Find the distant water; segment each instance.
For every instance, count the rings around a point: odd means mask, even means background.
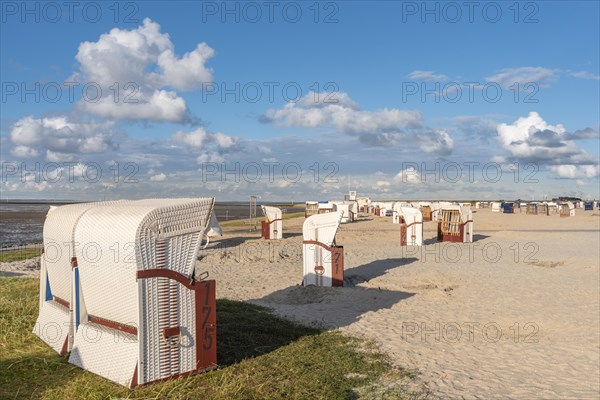
[[[0,203],[0,247],[16,246],[34,243],[42,243],[43,239],[43,226],[46,215],[51,205],[62,205],[51,203],[31,203],[21,202],[19,203]],[[237,203],[224,203],[216,203],[215,210],[217,218],[221,223],[227,220],[249,218],[249,204]],[[303,207],[287,208],[287,212],[298,212],[303,210]],[[259,206],[257,209],[257,217],[262,219],[262,213]]]

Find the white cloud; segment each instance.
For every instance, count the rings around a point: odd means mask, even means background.
[[[596,165],[559,165],[557,166],[551,166],[550,170],[560,177],[563,178],[593,178],[600,175],[600,166]]]
[[[502,69],[494,75],[484,78],[489,82],[494,82],[505,88],[509,88],[516,83],[522,86],[528,83],[536,83],[542,87],[548,87],[558,76],[557,71],[542,67],[519,67],[517,68],[510,68]]]
[[[11,153],[17,157],[30,158],[45,152],[49,161],[65,161],[64,157],[57,160],[57,155],[100,153],[115,146],[112,140],[115,135],[114,124],[110,122],[75,122],[64,116],[44,118],[35,118],[26,115],[11,126],[9,136],[11,141],[15,146]]]
[[[212,133],[201,127],[190,132],[178,131],[174,134],[172,138],[174,142],[184,144],[190,148],[190,150],[201,150],[210,147],[216,151],[221,152],[233,149],[239,143],[239,138],[230,136],[220,132]]]
[[[216,52],[205,43],[199,43],[194,51],[186,53],[179,59],[170,48],[158,55],[157,65],[162,69],[162,84],[168,86],[181,90],[200,89],[203,83],[212,82],[212,70],[205,67],[207,60],[213,57]]]
[[[312,91],[295,103],[287,103],[282,109],[268,109],[262,120],[268,122],[274,121],[277,126],[292,127],[315,128],[326,125],[332,125],[341,132],[349,134],[369,133],[373,134],[396,131],[408,127],[419,127],[421,123],[421,112],[397,109],[384,109],[373,111],[362,111],[358,109],[354,102],[350,100],[346,93],[339,93],[335,98],[344,100],[337,103],[314,102],[314,95]]]
[[[411,72],[408,76],[410,79],[419,80],[439,81],[438,82],[449,80],[447,76],[443,74],[437,74],[432,71],[428,71],[416,70]]]
[[[46,160],[50,162],[70,162],[74,160],[75,160],[76,156],[74,154],[70,154],[52,151],[50,150],[46,150]]]
[[[414,184],[421,184],[422,182],[421,177],[419,172],[413,168],[406,168],[398,172],[394,179],[397,183]]]
[[[210,163],[222,163],[226,160],[219,154],[214,152],[204,152],[196,158],[196,162],[199,164]]]
[[[31,147],[22,145],[17,145],[19,146],[15,146],[11,152],[12,155],[18,158],[34,158],[38,156],[39,156],[39,151]]]
[[[448,155],[451,153],[454,146],[454,141],[445,130],[439,129],[421,132],[416,135],[416,138],[419,143],[419,147],[425,152],[443,155]]]
[[[587,71],[570,71],[569,74],[573,77],[586,80],[600,80],[600,75],[594,74]]]
[[[277,186],[279,188],[286,188],[292,185],[293,183],[292,181],[284,179],[282,179],[278,181]]]
[[[262,122],[274,123],[277,127],[294,127],[314,129],[325,127],[332,127],[340,133],[358,137],[361,142],[374,146],[388,146],[396,143],[403,138],[416,139],[423,150],[440,154],[449,154],[453,147],[453,141],[445,131],[428,129],[423,126],[421,113],[417,111],[392,108],[387,108],[371,111],[361,110],[358,106],[345,92],[337,93],[335,99],[340,100],[334,104],[321,101],[315,101],[315,94],[311,92],[295,103],[288,103],[279,109],[269,109],[261,118]]]
[[[573,139],[582,135],[568,133],[562,124],[550,125],[536,112],[530,112],[527,117],[521,117],[511,124],[501,124],[497,126],[498,137],[501,147],[507,151],[511,156],[519,161],[551,165],[550,170],[561,177],[574,178],[583,176],[590,177],[598,175],[598,160],[578,146]]]
[[[157,174],[150,177],[150,181],[161,182],[166,180],[167,179],[167,175],[163,173],[159,173],[161,174]]]
[[[195,148],[202,148],[207,140],[210,140],[210,134],[204,128],[200,127],[191,132],[177,131],[172,137],[173,141],[185,144],[190,147]]]
[[[185,100],[177,95],[174,91],[156,90],[149,92],[140,92],[139,99],[136,95],[135,102],[121,101],[115,102],[114,98],[110,96],[103,97],[96,102],[82,101],[78,102],[78,108],[84,112],[104,117],[113,120],[137,120],[162,121],[177,123],[189,122],[190,118]]]
[[[311,107],[315,108],[320,107],[325,107],[329,105],[337,105],[348,108],[357,110],[360,106],[351,99],[347,93],[343,92],[317,92],[311,91],[306,95],[300,99],[295,103],[301,107]]]
[[[166,121],[181,123],[188,122],[190,117],[185,100],[169,89],[188,90],[201,88],[202,84],[212,81],[212,71],[204,65],[214,54],[214,50],[205,43],[198,44],[194,50],[179,57],[175,56],[174,47],[168,34],[160,32],[160,25],[146,17],[141,26],[131,30],[114,28],[109,32],[101,35],[97,42],[81,42],[75,59],[79,62],[79,71],[70,78],[82,83],[92,83],[101,89],[102,97],[95,100],[95,90],[90,89],[89,99],[82,99],[78,104],[83,111],[116,120],[138,120]]]
[[[218,132],[217,133],[213,135],[213,139],[220,149],[229,149],[236,145],[238,141],[238,139],[222,133]]]

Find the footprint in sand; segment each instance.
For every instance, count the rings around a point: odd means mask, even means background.
[[[566,263],[563,261],[538,261],[534,262],[528,262],[527,264],[534,266],[546,268],[555,268],[558,266],[562,266]]]

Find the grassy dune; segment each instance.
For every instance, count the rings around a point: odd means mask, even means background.
[[[113,398],[218,399],[334,399],[379,398],[401,399],[422,397],[421,393],[410,393],[401,388],[412,379],[411,373],[393,368],[386,359],[372,344],[334,332],[325,332],[293,323],[275,316],[267,309],[246,303],[224,300],[217,300],[218,352],[219,369],[186,378],[167,381],[130,390],[69,364],[66,357],[60,357],[31,333],[38,311],[38,279],[0,278],[0,399],[19,398],[68,399],[82,398],[99,399]]]

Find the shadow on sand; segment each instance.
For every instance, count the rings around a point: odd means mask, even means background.
[[[401,301],[414,295],[414,293],[356,286],[357,283],[361,283],[382,275],[391,269],[404,266],[418,260],[414,258],[391,258],[383,260],[377,260],[370,263],[349,269],[345,271],[344,287],[326,287],[297,285],[273,292],[261,298],[252,300],[249,302],[273,309],[279,314],[306,323],[314,324],[322,328],[337,328],[347,326],[359,320],[364,314],[390,308]]]
[[[268,307],[274,310],[280,315],[305,323],[313,324],[322,328],[332,329],[351,325],[361,319],[364,314],[390,308],[401,301],[414,295],[414,293],[359,287],[328,287],[310,286],[304,287],[299,285],[277,291],[259,299],[251,300],[252,303]]]
[[[352,279],[356,279],[364,281],[368,281],[372,279],[383,275],[390,270],[395,268],[404,266],[413,262],[418,261],[418,259],[413,257],[414,258],[391,258],[373,261],[367,264],[348,269],[344,271],[345,278],[352,283]]]

